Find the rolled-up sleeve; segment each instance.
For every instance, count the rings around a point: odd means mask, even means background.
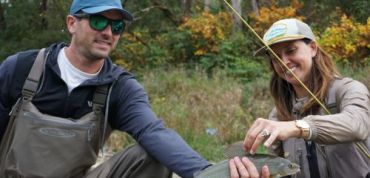
[[[339,113],[327,115],[311,115],[304,118],[303,119],[308,122],[312,130],[312,139],[318,143],[327,144],[332,144],[344,142],[358,141],[365,140],[369,136],[370,132],[370,97],[369,92],[366,86],[359,82],[354,80],[350,80],[339,87],[338,91],[336,93],[336,102],[340,111]]]

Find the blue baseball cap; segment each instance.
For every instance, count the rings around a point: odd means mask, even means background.
[[[123,19],[130,21],[132,21],[133,17],[130,12],[129,12],[122,7],[122,5],[121,0],[73,0],[72,4],[70,8],[70,14],[72,15],[80,12],[81,11],[87,14],[95,14],[110,10],[117,10],[121,12]]]

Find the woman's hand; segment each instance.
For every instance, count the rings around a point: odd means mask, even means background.
[[[233,178],[259,178],[260,176],[258,171],[254,164],[246,157],[243,157],[241,160],[239,157],[235,157],[229,161],[230,173],[230,177]],[[270,176],[270,174],[267,165],[266,165],[262,167],[262,174],[261,178],[269,178]]]
[[[275,140],[282,140],[282,141],[292,137],[300,137],[301,133],[301,130],[297,127],[296,126],[294,121],[276,121],[260,118],[258,118],[253,124],[248,131],[245,138],[244,143],[243,143],[246,150],[253,154],[256,152],[258,146],[263,142],[264,142],[264,146],[269,147],[270,147]]]

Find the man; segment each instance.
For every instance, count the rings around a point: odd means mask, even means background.
[[[69,177],[77,177],[83,175],[87,177],[169,177],[172,170],[182,177],[192,177],[195,172],[208,167],[209,163],[187,145],[177,133],[165,127],[152,111],[146,94],[142,86],[125,70],[113,64],[108,55],[115,47],[125,27],[125,22],[133,19],[132,15],[122,7],[120,0],[74,0],[66,20],[67,26],[71,36],[70,44],[55,44],[45,49],[45,62],[43,75],[36,94],[32,99],[32,103],[42,113],[62,118],[71,118],[77,120],[92,110],[91,102],[93,99],[95,88],[106,85],[112,86],[106,105],[108,109],[106,113],[109,117],[108,122],[111,128],[127,132],[137,141],[138,145],[129,148],[117,154],[97,168],[91,170],[83,169],[83,173],[75,172],[68,174]],[[21,91],[24,83],[38,52],[34,50],[19,53],[7,58],[0,67],[0,140],[4,140],[4,134],[9,122],[9,114],[18,99],[22,97]],[[52,130],[43,128],[38,130],[44,134],[62,137],[75,136],[69,132],[63,132],[59,129]],[[22,176],[22,172],[11,166],[11,175]],[[32,162],[27,166],[32,166],[33,159],[24,157]],[[12,156],[8,152],[7,159],[11,160]],[[50,165],[51,168],[55,168],[59,165]],[[62,144],[59,147],[70,147]],[[60,175],[54,175],[51,177],[60,177]],[[48,146],[48,142],[41,146]],[[27,138],[25,142],[30,142]]]

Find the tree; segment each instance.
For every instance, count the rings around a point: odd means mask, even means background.
[[[4,17],[4,9],[3,11],[4,7],[3,9],[4,4],[2,3],[0,3],[0,32],[2,32],[6,27],[6,25]]]
[[[210,9],[210,1],[208,0],[204,0],[204,11],[207,11],[207,13]]]
[[[189,16],[191,12],[191,10],[192,0],[181,0],[181,7],[185,16]]]
[[[260,16],[259,15],[258,0],[251,0],[251,3],[253,12],[256,16]]]
[[[233,14],[233,21],[234,27],[233,27],[234,29],[232,30],[236,31],[241,29],[242,27],[241,25],[241,21],[239,17],[234,13]],[[240,14],[242,14],[241,5],[241,1],[243,0],[232,0],[232,7]]]
[[[171,10],[172,9],[167,7],[170,7],[163,4],[163,3],[158,0],[151,0],[152,3],[162,11],[163,15],[167,18],[177,26],[179,25],[179,19],[175,16]]]

